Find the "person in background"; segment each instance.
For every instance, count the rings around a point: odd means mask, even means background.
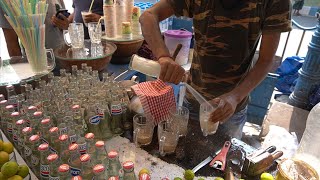
[[[280,38],[281,32],[291,31],[291,25],[290,0],[249,1],[243,0],[218,0],[206,1],[184,0],[161,0],[152,7],[144,12],[140,18],[140,21],[144,37],[161,66],[160,79],[166,82],[179,83],[185,75],[185,70],[173,60],[162,38],[159,26],[159,22],[173,15],[193,18],[193,22],[195,38],[193,60],[188,81],[189,84],[203,95],[208,101],[220,104],[210,117],[210,121],[214,123],[219,122],[224,123],[219,126],[218,131],[222,131],[232,137],[241,139],[243,127],[247,119],[247,106],[249,98],[249,94],[266,76],[273,64],[273,58],[276,52]],[[262,35],[258,61],[253,66],[253,57]],[[190,105],[194,106],[199,104],[189,95],[188,100]],[[194,111],[200,110],[195,108]]]
[[[81,23],[98,22],[101,16],[103,16],[103,0],[94,0],[94,2],[91,11],[92,13],[85,15],[83,19],[82,16],[81,12],[84,11],[88,11],[90,7],[92,0],[73,0],[73,5],[74,11],[68,18],[62,15],[63,14],[60,15],[61,19],[57,18],[56,16],[52,16],[51,20],[53,24],[63,30],[67,30],[70,23],[74,22]],[[85,39],[89,39],[90,37],[89,36],[88,29],[84,24],[84,33]]]
[[[304,2],[304,0],[295,0],[293,6],[294,11],[293,14],[294,15],[300,16],[301,14],[298,12],[303,8]]]

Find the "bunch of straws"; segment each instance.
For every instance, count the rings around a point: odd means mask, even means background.
[[[36,61],[47,61],[44,59],[41,60],[41,56],[43,59],[43,50],[45,47],[45,24],[44,26],[48,5],[46,1],[32,0],[0,0],[0,5],[6,14],[5,16],[8,21],[15,31],[20,39],[22,44],[28,53],[26,53],[33,57],[28,57],[29,64],[40,65],[44,63]],[[30,59],[36,62],[30,63]]]

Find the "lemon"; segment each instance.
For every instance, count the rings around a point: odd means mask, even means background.
[[[9,161],[9,154],[8,153],[4,151],[0,151],[0,164],[3,164]]]
[[[181,180],[183,179],[179,177],[175,177],[174,180]]]
[[[9,162],[5,163],[1,168],[1,171],[4,176],[7,177],[11,177],[15,175],[17,173],[18,169],[18,164],[15,162]]]
[[[218,178],[215,178],[215,180],[224,180],[224,179],[220,177],[216,177]]]
[[[0,151],[4,150],[3,149],[3,142],[4,141],[0,140]]]
[[[15,175],[7,179],[10,180],[23,180],[23,178],[22,177],[18,175]]]
[[[29,169],[27,165],[21,165],[18,167],[18,171],[19,172],[15,173],[23,178],[26,178],[24,177],[28,176],[29,172]]]
[[[150,173],[148,169],[144,168],[139,171],[139,176],[143,175],[141,174],[146,174],[150,175]]]
[[[6,179],[2,173],[0,171],[0,180],[6,180]]]
[[[3,145],[3,151],[8,152],[6,153],[11,154],[13,152],[14,148],[12,143],[8,142],[4,142]]]
[[[260,177],[261,180],[274,180],[274,177],[269,173],[262,173]]]
[[[184,173],[184,178],[187,180],[193,180],[195,176],[194,172],[191,170],[186,170]]]

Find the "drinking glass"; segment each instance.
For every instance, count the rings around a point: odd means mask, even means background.
[[[179,107],[171,108],[169,112],[171,117],[173,120],[173,122],[177,124],[179,128],[179,136],[186,136],[187,134],[188,129],[189,111],[186,107],[180,106]]]
[[[179,137],[179,128],[176,123],[173,123],[173,120],[168,119],[170,120],[160,122],[158,125],[158,131],[159,149],[160,155],[163,156],[167,154],[171,154],[174,153],[178,143]]]
[[[84,44],[84,28],[82,23],[70,23],[68,29],[69,30],[64,30],[63,33],[65,42],[68,46],[72,46],[72,48],[83,48]],[[68,38],[67,34],[69,34],[70,41]]]
[[[91,43],[95,43],[97,44],[101,42],[102,32],[101,23],[94,22],[90,22],[89,24],[88,22],[88,28],[89,34],[91,41]]]
[[[204,136],[212,135],[215,134],[218,128],[219,122],[214,123],[209,120],[210,118],[211,113],[215,111],[217,109],[218,105],[219,104],[210,104],[209,102],[205,102],[200,105],[199,115],[200,117],[200,123],[201,129],[203,133]]]
[[[136,146],[138,147],[142,145],[147,145],[151,143],[153,135],[154,129],[154,127],[153,120],[147,119],[145,116],[138,114],[133,117],[133,126],[134,130],[133,133],[134,137],[133,139]]]
[[[82,18],[84,23],[86,27],[88,27],[88,23],[85,22],[84,17],[88,15],[92,14],[92,12],[90,12],[87,10],[83,11],[81,11]]]

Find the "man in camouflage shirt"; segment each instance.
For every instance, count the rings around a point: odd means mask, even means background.
[[[290,0],[162,0],[151,8],[144,12],[140,19],[144,36],[161,66],[161,73],[159,78],[167,82],[179,83],[182,79],[185,72],[170,56],[169,52],[162,38],[159,28],[159,22],[173,15],[193,18],[195,41],[193,60],[190,72],[189,83],[204,96],[207,100],[220,103],[218,109],[211,114],[210,120],[213,122],[223,122],[222,127],[226,127],[228,133],[232,136],[237,138],[241,138],[243,125],[246,121],[246,109],[248,101],[248,95],[266,76],[273,64],[273,58],[277,49],[281,32],[286,32],[291,30]],[[254,65],[252,60],[261,36],[261,43],[258,61]]]

